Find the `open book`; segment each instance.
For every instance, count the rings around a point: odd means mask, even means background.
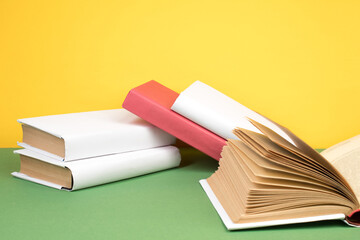
[[[218,170],[208,179],[199,181],[227,228],[231,230],[334,219],[341,219],[353,226],[360,226],[359,202],[360,198],[358,175],[360,168],[360,161],[350,157],[356,155],[355,145],[359,148],[360,143],[356,144],[341,144],[322,156],[284,127],[249,109],[234,100],[201,82],[197,81],[180,94],[172,107],[173,110],[211,131],[228,140],[222,151]]]
[[[359,192],[355,192],[350,183],[357,184],[350,180],[356,176],[347,176],[350,181],[346,180],[333,165],[323,157],[287,130],[297,147],[293,145],[270,129],[259,123],[250,120],[263,134],[256,133],[245,129],[238,128],[233,131],[239,140],[229,139],[228,144],[224,147],[217,171],[206,180],[202,180],[201,183],[228,229],[240,229],[294,223],[334,219],[341,219],[352,225],[359,225]],[[347,162],[345,168],[358,168],[356,162]]]

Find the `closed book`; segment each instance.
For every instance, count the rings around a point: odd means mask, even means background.
[[[274,123],[265,117],[241,104],[233,99],[200,81],[196,81],[179,94],[171,108],[174,111],[205,128],[226,139],[237,139],[235,135],[231,132],[234,128],[239,127],[258,132],[260,131],[252,125],[248,120],[248,118],[252,119],[270,128],[288,141],[293,143],[290,137]]]
[[[125,109],[115,109],[111,110],[107,110],[46,116],[21,119],[17,121],[22,124],[23,132],[23,141],[17,145],[40,153],[61,161],[69,161],[98,156],[140,150],[169,145],[175,143],[175,138],[169,134],[143,120]]]
[[[151,81],[132,89],[128,94],[125,99],[122,106],[126,109],[159,128],[165,131],[213,158],[219,160],[221,151],[226,142],[223,138],[175,112],[170,109],[173,104],[178,97],[178,93],[166,87],[155,81]]]
[[[19,178],[37,183],[58,189],[69,190],[76,190],[138,176],[171,168],[177,167],[180,163],[181,159],[179,151],[176,147],[168,146],[108,155],[67,162],[59,161],[52,158],[27,149],[16,150],[15,153],[20,155],[20,159],[21,163],[19,172],[13,172],[12,175]]]

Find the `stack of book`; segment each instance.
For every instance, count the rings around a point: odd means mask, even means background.
[[[23,141],[17,144],[25,148],[14,152],[20,155],[20,172],[12,172],[13,176],[59,189],[74,190],[102,184],[175,167],[180,164],[180,156],[179,151],[175,146],[169,146],[175,142],[175,138],[167,133],[148,123],[124,109],[109,110],[48,116],[22,119],[18,120],[22,125],[23,133]]]

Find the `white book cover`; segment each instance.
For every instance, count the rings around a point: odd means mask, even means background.
[[[19,119],[18,122],[48,133],[56,137],[63,139],[65,144],[65,157],[63,158],[36,148],[25,143],[19,143],[20,146],[24,147],[59,160],[69,161],[91,157],[145,149],[169,145],[175,143],[175,138],[162,130],[150,124],[133,114],[124,109],[115,109],[113,110],[107,110],[47,116]]]
[[[179,166],[181,159],[179,151],[175,146],[167,146],[150,149],[115,154],[67,162],[62,162],[52,158],[27,149],[16,150],[14,153],[22,155],[62,167],[67,168],[71,171],[72,175],[73,183],[72,189],[64,189],[65,190],[76,190],[93,186],[107,183],[138,176],[171,168]],[[63,189],[60,185],[34,178],[19,172],[13,172],[12,175],[16,177],[58,189]]]
[[[181,93],[171,108],[174,111],[200,125],[205,128],[226,139],[238,139],[231,131],[237,127],[238,127],[260,133],[262,133],[248,121],[248,118],[252,119],[266,126],[271,129],[291,143],[295,145],[293,141],[288,135],[272,122],[263,116],[253,111],[213,88],[199,81],[196,81]]]
[[[225,226],[229,230],[237,230],[255,228],[283,225],[299,223],[303,223],[319,221],[332,220],[342,220],[346,223],[351,226],[355,226],[349,223],[345,219],[345,215],[341,213],[337,214],[323,215],[319,216],[299,218],[287,219],[267,221],[248,223],[234,223],[228,215],[209,185],[205,179],[201,180],[200,179],[200,183],[215,209],[219,215]]]

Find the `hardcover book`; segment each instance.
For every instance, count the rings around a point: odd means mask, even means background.
[[[108,155],[67,162],[59,161],[52,158],[27,149],[16,150],[15,153],[20,155],[20,171],[11,173],[14,176],[23,179],[58,189],[69,190],[71,191],[116,181],[163,170],[176,167],[180,164],[181,159],[179,151],[176,147],[169,146],[155,148]]]
[[[324,152],[322,156],[287,129],[238,103],[234,100],[201,82],[196,82],[178,96],[172,108],[173,110],[222,137],[227,139],[227,143],[222,151],[218,169],[210,178],[199,181],[225,225],[230,230],[252,228],[295,223],[335,219],[340,219],[352,226],[360,226],[359,198],[360,200],[358,173],[360,169],[359,158],[353,158],[359,151],[359,144],[341,144]]]
[[[20,146],[53,158],[62,161],[71,161],[91,157],[145,149],[169,145],[175,143],[175,138],[169,134],[143,120],[125,109],[116,109],[112,110],[107,110],[88,112],[46,116],[22,119],[17,120],[22,124],[23,132],[23,142],[17,144]]]
[[[232,132],[233,128],[240,127],[257,132],[260,131],[246,120],[250,118],[270,128],[288,141],[293,143],[291,139],[274,123],[270,120],[256,112],[244,106],[238,102],[225,95],[211,87],[199,81],[196,81],[183,91],[176,99],[171,108],[174,111],[225,139],[236,139],[236,136]]]
[[[171,110],[171,107],[179,95],[178,93],[154,81],[150,81],[131,90],[126,97],[122,106],[126,109],[159,128],[165,131],[213,158],[219,161],[221,150],[226,143],[225,139]]]

